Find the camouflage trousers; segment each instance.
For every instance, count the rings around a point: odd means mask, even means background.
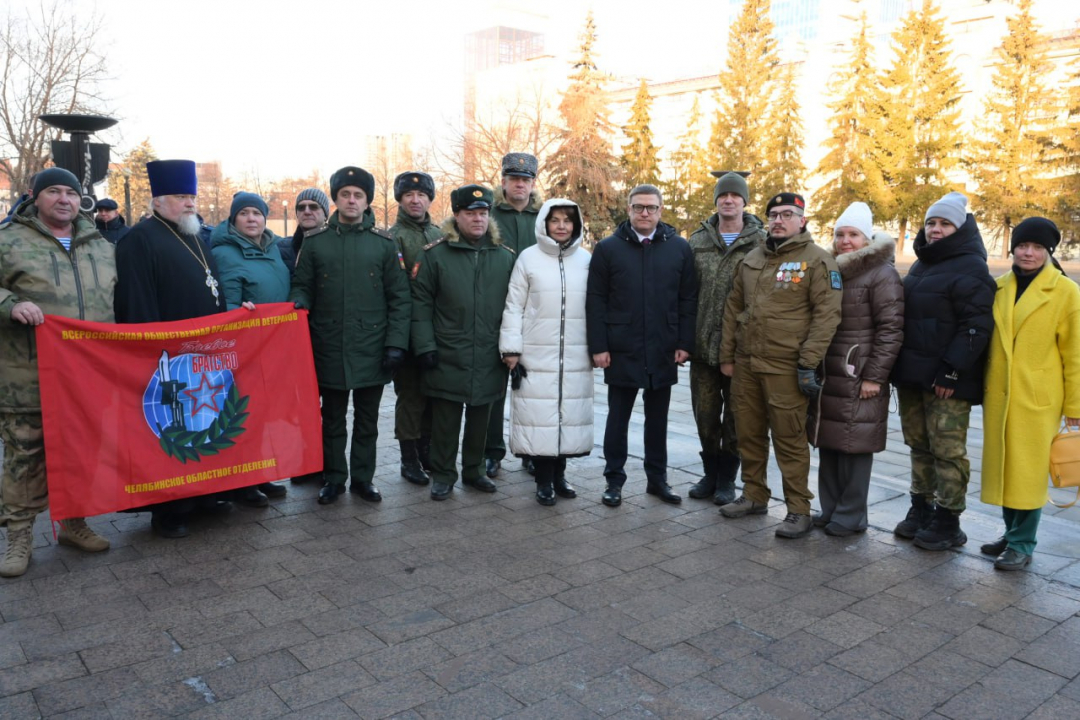
[[[395,414],[395,438],[399,440],[416,440],[422,437],[431,435],[431,408],[427,397],[423,393],[421,387],[421,370],[412,357],[394,374],[393,383],[396,395]]]
[[[966,508],[966,496],[970,474],[970,464],[967,456],[966,442],[970,416],[971,402],[954,398],[942,399],[932,393],[910,388],[898,388],[897,392],[903,437],[911,452],[912,474],[911,493],[934,499],[938,505],[960,513]]]
[[[0,434],[4,447],[2,478],[0,482],[0,526],[18,527],[32,524],[36,516],[47,509],[48,503],[45,461],[44,438],[41,415],[37,413],[2,413],[0,417]]]
[[[690,387],[693,412],[703,453],[709,455],[718,455],[724,452],[734,454],[738,454],[734,413],[732,407],[731,379],[721,373],[719,367],[700,362],[691,362],[690,373]]]

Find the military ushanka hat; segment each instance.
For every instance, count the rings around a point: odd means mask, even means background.
[[[330,178],[331,199],[335,202],[338,192],[346,186],[352,186],[360,188],[365,194],[368,204],[372,202],[374,194],[374,177],[364,169],[354,166],[346,166],[336,171]]]
[[[395,201],[400,201],[405,192],[418,191],[425,193],[433,201],[435,197],[435,185],[432,177],[426,173],[415,171],[410,171],[399,174],[395,179],[394,184],[394,195]]]
[[[538,167],[538,161],[536,157],[530,154],[524,153],[509,153],[502,158],[502,176],[519,176],[531,178],[536,178]]]
[[[452,212],[456,213],[462,210],[468,210],[485,208],[489,209],[493,206],[494,198],[492,191],[480,185],[470,184],[458,188],[451,193],[451,206]]]

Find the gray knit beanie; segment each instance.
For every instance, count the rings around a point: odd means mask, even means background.
[[[749,204],[749,194],[747,180],[741,175],[734,172],[728,172],[719,178],[714,190],[714,206],[720,194],[728,192],[737,194],[744,199],[744,204]]]
[[[295,203],[297,207],[302,201],[312,201],[319,205],[323,210],[325,216],[329,216],[329,199],[323,191],[317,188],[308,188],[301,191],[297,196]]]
[[[958,229],[965,224],[967,216],[967,198],[959,192],[950,192],[935,203],[926,211],[924,222],[934,217],[944,219]]]

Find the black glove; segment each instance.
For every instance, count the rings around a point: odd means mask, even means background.
[[[526,368],[522,363],[518,362],[514,369],[510,371],[511,387],[514,390],[520,389],[522,379],[526,378],[528,374]]]
[[[798,378],[798,383],[800,391],[809,398],[815,398],[820,394],[822,387],[818,380],[814,369],[805,368],[800,366],[797,370]]]
[[[405,351],[394,347],[388,347],[384,349],[382,361],[382,370],[394,373],[403,365],[405,358]]]
[[[434,370],[438,365],[439,360],[437,351],[432,351],[430,352],[424,353],[418,356],[417,360],[421,368],[425,370]]]

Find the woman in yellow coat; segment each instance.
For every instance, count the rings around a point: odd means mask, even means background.
[[[1064,420],[1069,426],[1080,426],[1080,288],[1062,273],[1051,258],[1061,236],[1057,227],[1045,218],[1028,218],[1014,228],[1011,243],[1014,265],[1012,271],[998,279],[993,312],[995,323],[987,369],[984,402],[984,443],[981,500],[1002,507],[1006,531],[1000,539],[982,546],[982,553],[996,555],[995,567],[1002,570],[1018,570],[1030,563],[1042,508],[1048,497],[1049,446]]]

